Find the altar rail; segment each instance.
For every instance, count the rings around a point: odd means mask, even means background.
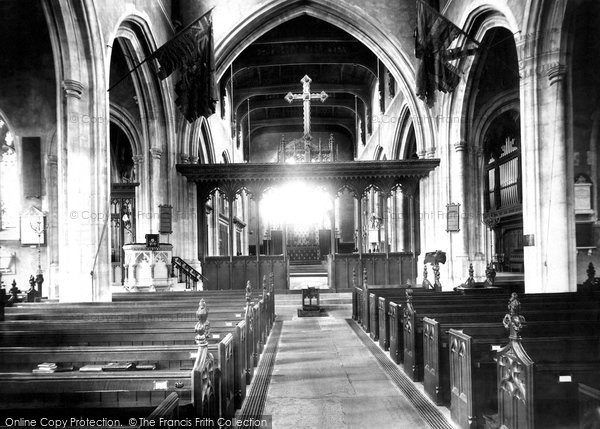
[[[249,279],[253,285],[262,285],[264,275],[268,278],[271,272],[273,273],[274,281],[277,290],[284,290],[288,289],[288,265],[283,256],[279,256],[261,255],[259,261],[257,262],[256,256],[236,256],[231,259],[227,256],[206,257],[202,265],[203,274],[206,279],[204,286],[204,290],[244,290]]]
[[[357,254],[336,254],[333,259],[329,255],[330,263],[330,284],[332,284],[331,277],[333,275],[337,290],[352,289],[353,285],[353,271],[356,275],[356,286],[362,286],[363,268],[367,268],[367,276],[370,285],[383,285],[396,284],[394,285],[416,284],[416,258],[413,259],[413,254],[408,252],[394,252],[387,255],[384,253],[372,253],[362,254],[362,258]]]

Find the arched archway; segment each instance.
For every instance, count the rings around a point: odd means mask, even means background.
[[[414,70],[408,55],[400,49],[397,41],[392,40],[378,27],[377,23],[364,16],[354,13],[351,9],[342,7],[331,2],[323,1],[314,1],[308,2],[295,0],[290,2],[276,3],[252,12],[246,19],[218,41],[216,48],[217,66],[217,76],[222,77],[233,60],[239,56],[241,52],[263,35],[278,25],[303,15],[311,16],[342,28],[369,48],[385,65],[392,74],[397,83],[398,89],[404,94],[411,111],[416,113],[422,120],[415,129],[419,152],[426,152],[426,145],[431,145],[435,140],[433,122],[427,110],[422,103],[418,102],[413,90],[414,84]]]

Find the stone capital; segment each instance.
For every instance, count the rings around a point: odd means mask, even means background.
[[[181,153],[180,155],[180,159],[181,163],[186,164],[190,162],[190,157],[189,155],[185,153]]]
[[[426,157],[429,158],[434,158],[436,154],[436,147],[432,146],[433,147],[429,147],[426,152]]]
[[[197,156],[190,156],[189,158],[189,162],[193,164],[197,164],[199,159],[199,157]]]
[[[55,155],[47,155],[46,157],[48,165],[57,165],[58,161],[58,157]]]
[[[152,158],[155,159],[159,160],[161,157],[163,153],[164,152],[160,149],[156,148],[152,148],[149,150]]]
[[[463,140],[462,140],[455,143],[454,144],[454,148],[457,153],[464,152],[466,151],[467,147],[467,143]]]
[[[566,76],[568,71],[568,67],[563,64],[557,63],[547,67],[546,74],[549,80],[550,85],[560,82],[564,80]]]
[[[137,154],[132,156],[132,159],[134,163],[134,165],[138,165],[142,164],[144,160],[144,156],[140,154]]]
[[[84,87],[83,84],[77,81],[69,79],[65,79],[62,83],[62,86],[65,93],[65,96],[69,97],[73,97],[79,99],[81,99]]]

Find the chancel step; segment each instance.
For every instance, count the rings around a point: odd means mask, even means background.
[[[303,276],[316,277],[327,276],[327,266],[322,264],[309,264],[305,265],[290,265],[290,276],[295,276],[299,277]]]

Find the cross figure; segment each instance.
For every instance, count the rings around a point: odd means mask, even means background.
[[[312,99],[318,99],[323,103],[328,98],[328,94],[323,91],[319,93],[310,93],[310,86],[312,79],[306,74],[300,81],[303,85],[303,92],[298,94],[294,94],[290,92],[285,96],[285,100],[291,103],[295,100],[303,100],[304,134],[305,144],[312,139],[310,127],[310,103]]]

